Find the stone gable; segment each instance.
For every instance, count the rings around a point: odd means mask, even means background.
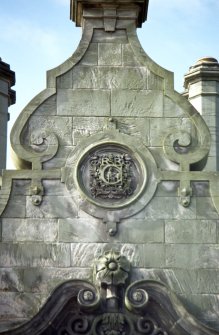
[[[207,169],[212,138],[208,127],[202,117],[186,98],[173,90],[173,74],[153,62],[140,46],[136,33],[136,27],[141,25],[146,16],[148,2],[122,2],[99,3],[91,1],[80,4],[71,0],[71,13],[73,20],[83,28],[82,39],[75,53],[61,65],[47,73],[47,88],[34,98],[20,114],[11,132],[11,144],[14,151],[19,169],[15,171],[3,170],[0,198],[2,237],[0,244],[0,264],[1,330],[9,330],[30,320],[37,314],[58,284],[69,290],[65,280],[79,280],[92,281],[92,269],[95,259],[100,259],[104,255],[117,260],[117,252],[132,264],[130,284],[139,280],[158,281],[166,285],[175,294],[190,313],[207,326],[215,327],[215,332],[190,320],[182,307],[177,315],[186,315],[184,324],[180,330],[163,325],[161,334],[194,334],[195,328],[198,334],[217,334],[218,329],[219,259],[218,235],[219,183],[218,172]],[[144,288],[153,295],[158,287],[146,283]],[[165,292],[160,288],[164,306],[170,306]],[[115,256],[107,256],[110,250],[115,250]],[[13,334],[22,334],[17,329]],[[54,334],[50,331],[41,334]]]

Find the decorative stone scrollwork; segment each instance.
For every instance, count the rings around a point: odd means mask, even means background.
[[[4,332],[3,335],[21,335],[25,334],[44,335],[58,334],[59,335],[177,335],[193,334],[206,335],[219,335],[219,332],[207,328],[200,324],[186,311],[173,293],[162,284],[154,281],[148,281],[144,280],[135,282],[127,286],[131,269],[131,265],[127,259],[117,251],[111,250],[106,252],[95,261],[94,270],[94,279],[95,285],[82,280],[73,280],[65,282],[56,289],[39,313],[29,322],[13,330]]]

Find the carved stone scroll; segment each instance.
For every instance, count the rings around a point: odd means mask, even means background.
[[[131,265],[127,259],[117,251],[111,250],[106,252],[95,261],[94,268],[94,284],[81,280],[71,280],[60,285],[53,293],[47,302],[37,315],[29,322],[15,329],[1,333],[3,335],[21,335],[25,334],[42,335],[49,335],[53,334],[62,335],[90,334],[95,335],[140,335],[144,334],[153,335],[190,335],[194,334],[201,335],[217,335],[219,332],[206,327],[201,324],[196,320],[187,312],[174,294],[166,287],[161,283],[153,281],[137,281],[126,287],[131,269]]]

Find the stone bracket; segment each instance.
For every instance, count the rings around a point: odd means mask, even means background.
[[[190,185],[190,181],[188,180],[184,180],[184,179],[180,181],[180,186],[178,190],[178,194],[180,198],[180,202],[184,207],[188,207],[190,205],[192,193],[192,189]]]
[[[31,184],[30,193],[32,196],[32,201],[34,205],[40,205],[42,201],[42,197],[44,193],[42,182],[43,179],[61,179],[61,169],[52,169],[50,170],[3,170],[2,181],[2,185],[0,191],[0,216],[5,208],[8,202],[11,192],[13,179],[17,179],[32,180]]]
[[[112,222],[108,221],[103,221],[106,225],[107,233],[108,231],[109,236],[115,236],[118,230],[117,224],[120,222],[110,221]]]
[[[41,179],[32,179],[30,190],[30,193],[32,197],[32,202],[35,206],[39,206],[41,203],[43,198],[44,192],[44,190]]]
[[[192,182],[198,181],[209,182],[210,193],[214,206],[219,214],[219,172],[214,172],[216,173],[205,171],[160,171],[160,180],[165,181],[180,181],[180,186],[178,191],[180,200],[180,202],[184,207],[188,207],[190,203],[190,198],[192,195],[192,190],[190,184]]]

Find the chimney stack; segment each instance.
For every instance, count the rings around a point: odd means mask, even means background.
[[[1,171],[6,168],[6,163],[7,141],[7,123],[9,119],[8,107],[16,102],[16,95],[15,91],[10,88],[14,85],[15,85],[15,74],[14,72],[10,70],[10,66],[7,63],[3,62],[1,58],[0,59],[0,174],[1,176]]]
[[[211,148],[205,170],[218,171],[219,169],[219,101],[219,64],[216,58],[209,57],[205,57],[198,60],[195,65],[190,67],[188,72],[185,76],[184,86],[186,90],[184,94],[192,104],[202,116],[209,128],[212,137]]]

